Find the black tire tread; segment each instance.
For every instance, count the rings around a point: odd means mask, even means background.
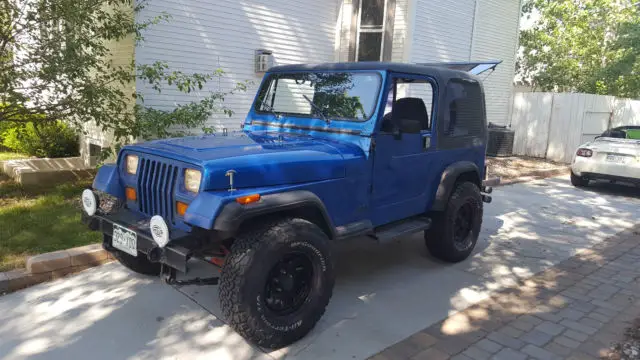
[[[446,226],[454,221],[455,212],[451,211],[451,204],[455,204],[463,197],[465,193],[475,193],[475,196],[480,205],[480,226],[482,222],[482,200],[480,191],[477,185],[471,182],[459,182],[454,189],[453,193],[451,194],[445,210],[441,212],[435,212],[431,214],[433,226],[425,232],[425,243],[430,253],[435,257],[444,261],[454,263],[462,261],[466,259],[472,251],[475,244],[468,253],[460,253],[452,249],[452,239],[447,239]]]
[[[576,175],[571,171],[570,175],[570,179],[573,186],[578,187],[584,187],[588,185],[589,184],[589,180],[583,178]]]
[[[291,236],[296,233],[296,228],[314,226],[320,234],[326,236],[319,227],[309,221],[297,218],[282,218],[268,221],[257,225],[246,231],[236,238],[226,259],[223,267],[219,289],[219,295],[222,312],[226,320],[237,333],[261,346],[271,348],[279,348],[289,344],[307,334],[302,332],[299,337],[293,339],[288,336],[271,332],[261,331],[259,326],[253,326],[257,320],[252,317],[247,306],[243,306],[246,302],[235,289],[243,288],[246,277],[244,273],[253,259],[252,258],[261,246],[261,242],[269,232],[275,232],[282,238]],[[322,317],[328,305],[328,301],[314,314],[315,322]],[[328,287],[328,299],[332,296],[333,282],[333,277]]]

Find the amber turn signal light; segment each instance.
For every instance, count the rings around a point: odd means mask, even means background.
[[[178,214],[178,215],[183,217],[185,214],[188,207],[188,204],[181,202],[177,201],[179,202],[176,202],[176,211]]]
[[[237,202],[243,205],[246,205],[251,203],[256,202],[260,200],[260,195],[258,194],[254,194],[250,195],[237,198],[236,199]]]
[[[130,187],[126,187],[125,192],[127,200],[134,201],[138,200],[137,199],[137,195],[136,190]]]

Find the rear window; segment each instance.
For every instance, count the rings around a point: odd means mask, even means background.
[[[446,112],[444,117],[443,132],[444,136],[455,137],[473,136],[484,133],[484,102],[480,85],[474,81],[466,81],[458,79],[454,79],[448,82],[446,93]]]

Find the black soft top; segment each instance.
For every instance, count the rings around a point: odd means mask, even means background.
[[[352,71],[359,70],[384,71],[404,73],[419,75],[426,75],[434,77],[438,80],[447,80],[451,78],[457,78],[479,80],[476,76],[464,71],[450,69],[440,66],[433,66],[413,64],[386,62],[344,62],[340,63],[306,64],[299,64],[285,65],[272,67],[269,71],[271,73],[277,73],[303,71]]]

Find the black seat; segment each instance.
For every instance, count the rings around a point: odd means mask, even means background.
[[[386,114],[383,119],[382,130],[389,132],[393,127],[391,122],[416,122],[419,124],[418,129],[429,129],[429,121],[427,108],[423,100],[419,98],[408,98],[397,99],[392,108],[392,113]]]
[[[424,102],[421,98],[415,98],[410,97],[399,99],[394,103],[392,118],[397,119],[417,121],[421,124],[421,128],[427,130],[429,127],[428,111]]]

